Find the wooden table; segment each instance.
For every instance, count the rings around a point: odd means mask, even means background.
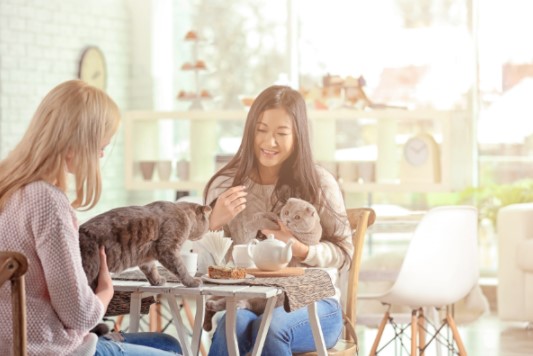
[[[267,299],[267,303],[252,353],[252,355],[261,355],[264,343],[278,295],[284,292],[282,288],[275,286],[239,284],[226,285],[205,283],[195,288],[186,287],[179,283],[167,283],[163,286],[152,286],[146,281],[113,279],[115,291],[131,292],[130,313],[130,332],[138,332],[141,304],[141,299],[151,295],[160,295],[168,304],[172,315],[172,319],[177,331],[178,338],[185,356],[198,355],[200,345],[205,308],[205,300],[208,295],[224,297],[226,301],[226,332],[228,351],[229,355],[238,355],[238,347],[236,331],[236,320],[237,302],[242,299],[259,298]],[[193,297],[196,302],[196,312],[191,343],[187,342],[184,326],[176,299],[178,297]],[[312,302],[307,305],[312,330],[318,355],[327,356],[325,344],[316,309],[316,303]]]
[[[205,310],[205,298],[209,295],[226,297],[226,331],[228,350],[229,355],[238,355],[238,348],[236,330],[236,321],[237,301],[242,299],[257,298],[267,298],[267,303],[253,350],[251,355],[261,355],[267,332],[271,322],[272,314],[278,295],[283,292],[281,288],[271,286],[231,285],[203,284],[196,288],[189,288],[177,283],[168,283],[163,286],[151,286],[147,281],[119,280],[113,280],[115,291],[122,291],[131,292],[130,313],[130,332],[138,331],[140,315],[141,299],[147,296],[160,294],[168,304],[172,315],[172,319],[177,331],[179,341],[185,356],[198,355],[202,331],[202,327]],[[184,325],[177,302],[175,297],[188,297],[193,297],[196,301],[196,312],[191,343],[187,342]],[[324,340],[320,326],[315,303],[309,303],[308,308],[313,334],[319,355],[327,355]]]

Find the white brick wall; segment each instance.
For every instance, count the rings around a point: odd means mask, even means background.
[[[95,45],[102,49],[105,56],[109,73],[107,91],[123,111],[129,109],[129,76],[131,45],[131,13],[125,0],[0,0],[0,158],[4,158],[19,140],[42,97],[53,87],[61,82],[77,77],[79,59],[84,48],[89,45]],[[97,207],[89,212],[78,214],[81,220],[112,207],[123,205],[127,202],[127,193],[123,187],[123,132],[119,131],[106,158],[102,159],[102,169],[104,184],[104,193]]]

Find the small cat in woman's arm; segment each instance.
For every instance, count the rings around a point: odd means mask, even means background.
[[[322,228],[319,215],[315,207],[310,203],[304,200],[297,198],[289,198],[280,211],[278,215],[273,212],[259,212],[254,214],[252,218],[247,224],[245,228],[248,234],[254,237],[258,234],[261,234],[259,230],[267,229],[276,230],[280,229],[278,221],[281,221],[289,230],[297,240],[308,245],[318,244],[322,236]]]

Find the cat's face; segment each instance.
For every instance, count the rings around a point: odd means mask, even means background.
[[[280,220],[287,226],[289,230],[297,232],[307,232],[313,229],[317,220],[317,212],[313,205],[300,199],[290,198],[280,211]]]
[[[209,219],[212,209],[210,206],[187,202],[175,202],[176,206],[180,209],[186,211],[190,219],[192,219],[193,227],[189,236],[188,239],[193,241],[198,240],[209,230]]]

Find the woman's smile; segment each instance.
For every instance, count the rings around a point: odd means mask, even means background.
[[[260,172],[267,170],[272,173],[272,170],[279,171],[282,165],[290,156],[294,149],[294,140],[293,119],[283,108],[276,108],[274,109],[266,110],[258,122],[256,128],[254,144],[255,146],[254,150],[257,159]]]
[[[271,150],[267,149],[261,149],[261,151],[266,158],[275,158],[273,157],[279,153],[276,151]]]

